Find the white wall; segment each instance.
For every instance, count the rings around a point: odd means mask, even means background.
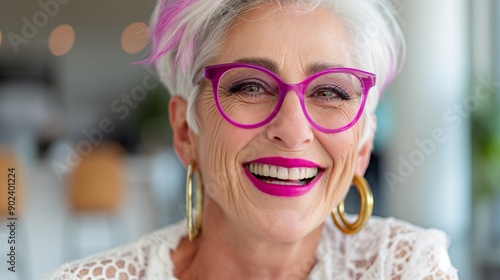
[[[471,208],[470,162],[468,132],[468,124],[471,102],[468,96],[470,68],[469,54],[470,50],[468,0],[446,0],[440,1],[420,0],[418,1],[401,1],[401,14],[405,33],[407,37],[408,53],[406,65],[400,77],[395,81],[388,94],[395,104],[395,134],[385,154],[384,195],[388,215],[394,216],[425,227],[434,227],[444,230],[451,238],[452,246],[461,246],[467,240]],[[465,260],[452,248],[452,261],[463,274]]]

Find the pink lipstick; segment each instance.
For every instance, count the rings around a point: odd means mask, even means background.
[[[256,163],[274,165],[288,168],[297,167],[302,167],[311,168],[316,167],[321,168],[319,165],[313,162],[307,160],[301,159],[288,158],[278,157],[269,157],[265,158],[260,158],[252,161],[250,162]]]
[[[319,165],[313,162],[303,159],[276,157],[269,157],[265,158],[261,158],[248,162],[243,165],[245,173],[256,188],[265,193],[270,195],[284,197],[292,197],[304,195],[310,191],[321,177],[323,168]]]

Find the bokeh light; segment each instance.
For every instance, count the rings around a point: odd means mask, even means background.
[[[134,54],[138,53],[143,50],[146,46],[148,42],[149,32],[148,26],[143,22],[135,22],[126,27],[123,32],[121,38],[121,44],[124,51],[129,54]]]
[[[49,48],[52,54],[56,56],[62,56],[68,53],[72,48],[74,44],[75,40],[75,31],[69,24],[64,24],[57,27],[52,31],[50,35],[48,45],[49,43]]]

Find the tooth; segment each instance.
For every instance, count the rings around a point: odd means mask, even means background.
[[[269,165],[263,165],[263,172],[262,176],[269,176],[269,169],[270,169]]]
[[[311,168],[307,168],[309,169],[306,169],[306,174],[305,178],[310,178],[314,176],[313,174],[313,170]]]
[[[276,178],[277,176],[277,167],[275,166],[270,166],[269,175],[269,177],[273,177]]]
[[[299,168],[300,171],[299,178],[301,180],[305,178],[306,178],[306,168]]]
[[[289,168],[288,175],[288,179],[291,180],[299,180],[300,172],[299,173],[299,168],[291,168],[290,170]]]
[[[277,170],[277,177],[278,179],[287,180],[288,178],[288,170],[287,168],[279,167]]]
[[[313,170],[313,176],[312,177],[316,176],[318,174],[318,170],[319,169],[315,168]]]
[[[287,168],[264,164],[250,163],[247,167],[250,172],[257,175],[268,177],[277,178],[283,180],[301,180],[314,177],[318,174],[318,168],[303,168],[299,167]]]

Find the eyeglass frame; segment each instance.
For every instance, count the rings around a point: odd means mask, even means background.
[[[204,69],[204,77],[211,82],[215,102],[218,109],[223,118],[231,124],[237,127],[245,129],[254,129],[265,125],[271,121],[278,113],[285,99],[286,95],[289,91],[293,91],[299,99],[303,113],[310,124],[316,129],[325,133],[336,133],[344,131],[352,127],[360,118],[364,109],[369,91],[376,83],[376,75],[369,72],[353,68],[346,68],[342,67],[330,68],[319,71],[309,76],[300,83],[293,84],[285,83],[278,75],[266,68],[252,64],[244,63],[227,63],[207,66]],[[220,103],[218,92],[219,84],[223,75],[235,68],[249,68],[263,72],[275,80],[279,89],[277,102],[273,110],[267,118],[255,124],[241,124],[231,119],[224,111]],[[361,93],[361,103],[357,114],[353,120],[344,126],[336,129],[328,129],[320,126],[313,121],[307,112],[304,98],[305,94],[305,90],[310,83],[320,76],[329,73],[340,73],[351,74],[359,80]]]

